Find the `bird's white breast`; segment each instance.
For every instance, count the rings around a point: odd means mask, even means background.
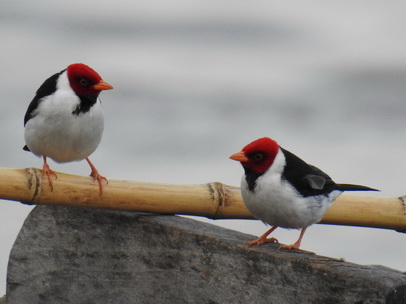
[[[25,140],[28,147],[33,153],[39,156],[46,156],[51,158],[57,162],[66,162],[82,160],[94,152],[100,142],[104,127],[104,122],[100,99],[86,113],[72,114],[81,101],[71,88],[65,71],[60,76],[57,83],[57,89],[54,94],[44,97],[34,112],[34,116],[26,123],[25,130]]]
[[[249,191],[245,176],[243,176],[241,186],[241,191],[244,202],[249,210],[256,218],[261,220],[266,223],[286,228],[303,228],[320,221],[322,217],[334,200],[342,193],[339,191],[333,191],[329,196],[321,195],[305,197],[301,196],[291,184],[282,178],[283,169],[285,165],[285,159],[282,153],[278,153],[272,166],[262,175],[257,179],[254,191]]]

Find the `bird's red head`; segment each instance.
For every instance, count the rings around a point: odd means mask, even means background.
[[[67,73],[70,85],[76,94],[80,96],[93,95],[98,95],[102,90],[106,90],[113,89],[111,85],[103,81],[99,74],[87,65],[80,63],[75,63],[77,64],[72,64],[67,67]]]
[[[267,137],[263,137],[252,142],[243,148],[241,152],[233,154],[230,158],[237,161],[240,161],[244,168],[248,168],[253,170],[257,173],[261,174],[268,170],[273,163],[276,156],[279,150],[279,145],[273,140]]]

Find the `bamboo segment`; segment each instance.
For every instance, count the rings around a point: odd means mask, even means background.
[[[0,169],[0,199],[20,201],[27,204],[45,204],[105,208],[109,209],[172,214],[184,214],[204,216],[212,218],[252,218],[242,202],[238,188],[215,182],[201,185],[182,185],[159,183],[151,183],[139,181],[117,180],[110,180],[103,190],[103,194],[99,197],[98,184],[92,178],[61,173],[57,172],[57,179],[53,183],[53,192],[51,189],[46,178],[42,177],[40,169],[29,168],[27,169]]]
[[[46,178],[42,178],[41,169],[31,168],[25,169],[0,169],[0,199],[19,201],[28,204],[40,204],[65,205],[81,207],[90,207],[143,212],[151,212],[165,214],[179,214],[203,216],[214,219],[249,219],[253,218],[242,201],[239,188],[216,182],[198,185],[183,185],[123,180],[112,180],[103,188],[103,193],[100,197],[98,183],[94,182],[92,178],[61,173],[57,173],[57,178],[54,182],[52,192]],[[325,215],[321,223],[330,224],[361,226],[391,229],[406,233],[406,205],[403,198],[379,198],[375,197],[342,195]]]
[[[393,198],[384,198],[376,197],[341,195],[323,217],[321,223],[330,224],[357,226],[381,228],[393,229],[399,232],[406,232],[406,208],[405,197]]]

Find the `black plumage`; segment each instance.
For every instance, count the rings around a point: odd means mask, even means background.
[[[43,97],[48,96],[52,94],[56,91],[57,81],[59,77],[66,69],[60,72],[53,75],[46,80],[44,82],[36,92],[35,96],[29,105],[24,118],[24,127],[30,118],[31,119],[35,115],[34,112],[37,108],[40,102]]]
[[[282,174],[282,178],[289,182],[303,197],[306,197],[318,195],[327,195],[335,190],[344,191],[379,191],[379,190],[364,186],[349,184],[338,184],[333,181],[331,177],[318,168],[305,162],[294,154],[281,147],[280,148],[286,159],[286,164]],[[265,172],[260,173],[248,167],[244,167],[246,180],[250,191],[254,191],[256,186],[256,182],[259,177],[265,173]]]
[[[280,147],[280,148],[284,155],[286,160],[286,165],[283,172],[282,177],[291,183],[300,194],[305,197],[319,195],[327,195],[335,190],[344,191],[379,191],[376,189],[360,185],[344,184],[338,184],[333,181],[331,177],[318,168],[307,163],[289,151]]]

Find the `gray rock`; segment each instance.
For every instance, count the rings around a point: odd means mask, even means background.
[[[37,206],[27,218],[11,251],[7,279],[7,304],[64,303],[99,303],[129,304],[137,303],[324,303],[406,303],[406,274],[383,267],[363,266],[310,254],[278,251],[276,243],[249,248],[242,243],[254,237],[177,216],[157,215],[55,206]]]

